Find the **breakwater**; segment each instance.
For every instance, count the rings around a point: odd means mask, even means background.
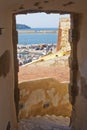
[[[20,33],[58,33],[58,30],[17,30],[19,34]]]

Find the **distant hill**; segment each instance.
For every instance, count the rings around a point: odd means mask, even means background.
[[[30,29],[32,28],[28,26],[23,24],[16,24],[16,29],[19,30],[25,30]]]

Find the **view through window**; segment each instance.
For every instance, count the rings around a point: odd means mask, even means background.
[[[18,32],[18,38],[17,55],[19,63],[19,71],[18,75],[19,85],[20,94],[19,111],[19,119],[30,118],[28,117],[35,116],[53,115],[58,116],[65,116],[70,117],[71,113],[71,105],[69,102],[68,84],[69,82],[69,72],[68,59],[70,55],[71,47],[70,49],[70,44],[68,40],[69,39],[70,19],[70,15],[62,15],[56,14],[36,13],[31,13],[33,14],[23,15],[17,15],[16,18],[16,28]],[[66,124],[68,124],[70,120],[68,120]]]

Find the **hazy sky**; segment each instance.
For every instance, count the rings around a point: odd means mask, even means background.
[[[32,28],[40,27],[38,28],[43,27],[49,27],[47,28],[52,27],[50,28],[54,27],[58,27],[59,21],[59,19],[60,15],[58,14],[53,14],[39,13],[29,13],[31,14],[21,15],[17,15],[16,18],[16,23],[23,24],[30,26]],[[66,18],[66,15],[65,16]]]

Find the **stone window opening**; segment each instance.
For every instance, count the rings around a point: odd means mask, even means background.
[[[70,32],[69,35],[70,33],[69,39],[71,47],[71,55],[69,59],[70,73],[70,80],[69,93],[70,101],[72,105],[73,106],[75,102],[75,97],[77,94],[77,86],[75,89],[72,85],[72,83],[73,82],[73,84],[74,86],[74,83],[75,83],[76,86],[76,80],[75,81],[77,71],[77,52],[76,54],[77,50],[77,46],[75,44],[75,46],[71,43],[76,42],[73,40],[77,40],[75,39],[74,38],[74,34],[75,34],[74,31],[76,32],[78,29],[76,30],[74,30],[75,25],[72,24],[73,23],[77,22],[76,21],[77,16],[78,18],[78,14],[71,14],[71,23],[71,28],[69,32]],[[14,49],[14,63],[17,63],[14,65],[15,69],[15,74],[14,72],[15,80],[15,88],[14,92],[15,96],[14,94],[15,98],[15,102],[17,115],[18,118],[19,108],[18,106],[19,102],[19,95],[18,80],[18,74],[17,74],[19,69],[18,68],[17,53],[17,37],[16,26],[15,15],[13,15],[13,43],[16,43],[13,45]],[[49,105],[49,102],[45,102],[43,106],[43,108],[49,107],[50,103]],[[49,93],[49,90],[47,91],[49,96],[51,94],[53,93],[51,92],[55,93],[53,87]],[[41,92],[42,94],[40,95],[45,95],[43,93],[40,88],[39,91],[35,91],[38,93]],[[74,79],[75,82],[71,81],[73,80],[71,79],[75,78]],[[45,96],[43,96],[42,100],[45,100],[44,97]],[[23,106],[21,103],[20,107],[22,108]],[[74,72],[73,68],[74,67],[76,68]],[[75,65],[73,61],[76,61],[76,63]],[[77,38],[77,36],[78,34],[75,35],[76,37]],[[24,90],[25,91],[24,89],[22,92],[22,94]],[[74,74],[75,77],[74,77],[73,77]],[[33,106],[36,107],[38,106]],[[27,112],[26,115],[28,114]],[[73,73],[73,75],[71,74]],[[59,47],[58,48],[59,50]],[[32,96],[31,97],[32,99]]]

